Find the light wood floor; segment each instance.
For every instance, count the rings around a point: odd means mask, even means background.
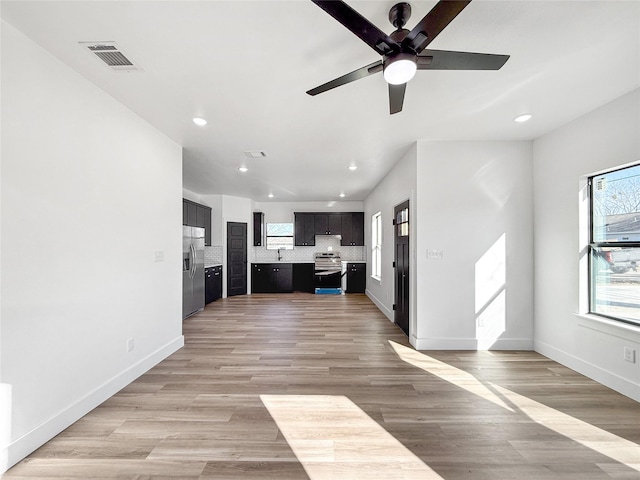
[[[414,352],[404,336],[364,295],[273,294],[235,297],[217,301],[184,323],[186,346],[138,379],[11,469],[3,478],[132,479],[261,479],[488,479],[640,479],[640,405],[534,352]]]

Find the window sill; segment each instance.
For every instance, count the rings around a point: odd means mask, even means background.
[[[381,277],[379,277],[371,275],[370,278],[375,281],[379,286],[381,283]]]
[[[578,320],[578,324],[583,327],[621,338],[627,340],[635,342],[640,344],[640,327],[609,319],[594,314],[582,313],[576,313],[575,315]]]

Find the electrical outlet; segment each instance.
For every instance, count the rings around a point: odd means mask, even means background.
[[[480,327],[485,327],[485,321],[483,317],[478,317],[477,322],[477,326]]]
[[[443,251],[441,250],[427,250],[427,258],[430,259],[443,259]]]
[[[628,347],[624,347],[624,360],[631,363],[635,363],[636,351],[635,349]]]
[[[155,251],[154,254],[154,262],[163,262],[164,260],[164,251]]]
[[[127,352],[131,352],[134,348],[134,338],[132,337],[128,339],[127,338],[126,349],[127,347]]]

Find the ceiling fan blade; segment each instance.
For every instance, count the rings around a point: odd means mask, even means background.
[[[436,37],[472,0],[465,0],[461,1],[455,0],[440,0],[433,8],[407,35],[402,42],[403,48],[409,48],[419,54],[427,45],[433,41]]]
[[[378,60],[378,61],[356,70],[310,90],[306,92],[308,94],[312,96],[325,92],[329,90],[368,76],[379,72],[383,70],[382,60]]]
[[[389,54],[400,50],[400,45],[343,1],[335,0],[311,0],[318,6],[375,50],[378,54],[383,55]]]
[[[390,114],[394,114],[402,111],[403,103],[405,94],[406,86],[406,82],[405,84],[395,85],[389,84],[389,98]]]
[[[417,58],[417,66],[418,70],[499,70],[506,62],[509,59],[509,55],[488,54],[452,51],[430,50],[424,50]]]

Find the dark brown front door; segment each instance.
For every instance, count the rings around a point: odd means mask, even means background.
[[[227,296],[243,295],[247,293],[247,223],[227,222],[227,262],[228,266],[227,271]]]
[[[409,260],[410,256],[409,249],[409,202],[408,200],[394,208],[394,262],[395,268],[394,321],[403,331],[409,337]]]

